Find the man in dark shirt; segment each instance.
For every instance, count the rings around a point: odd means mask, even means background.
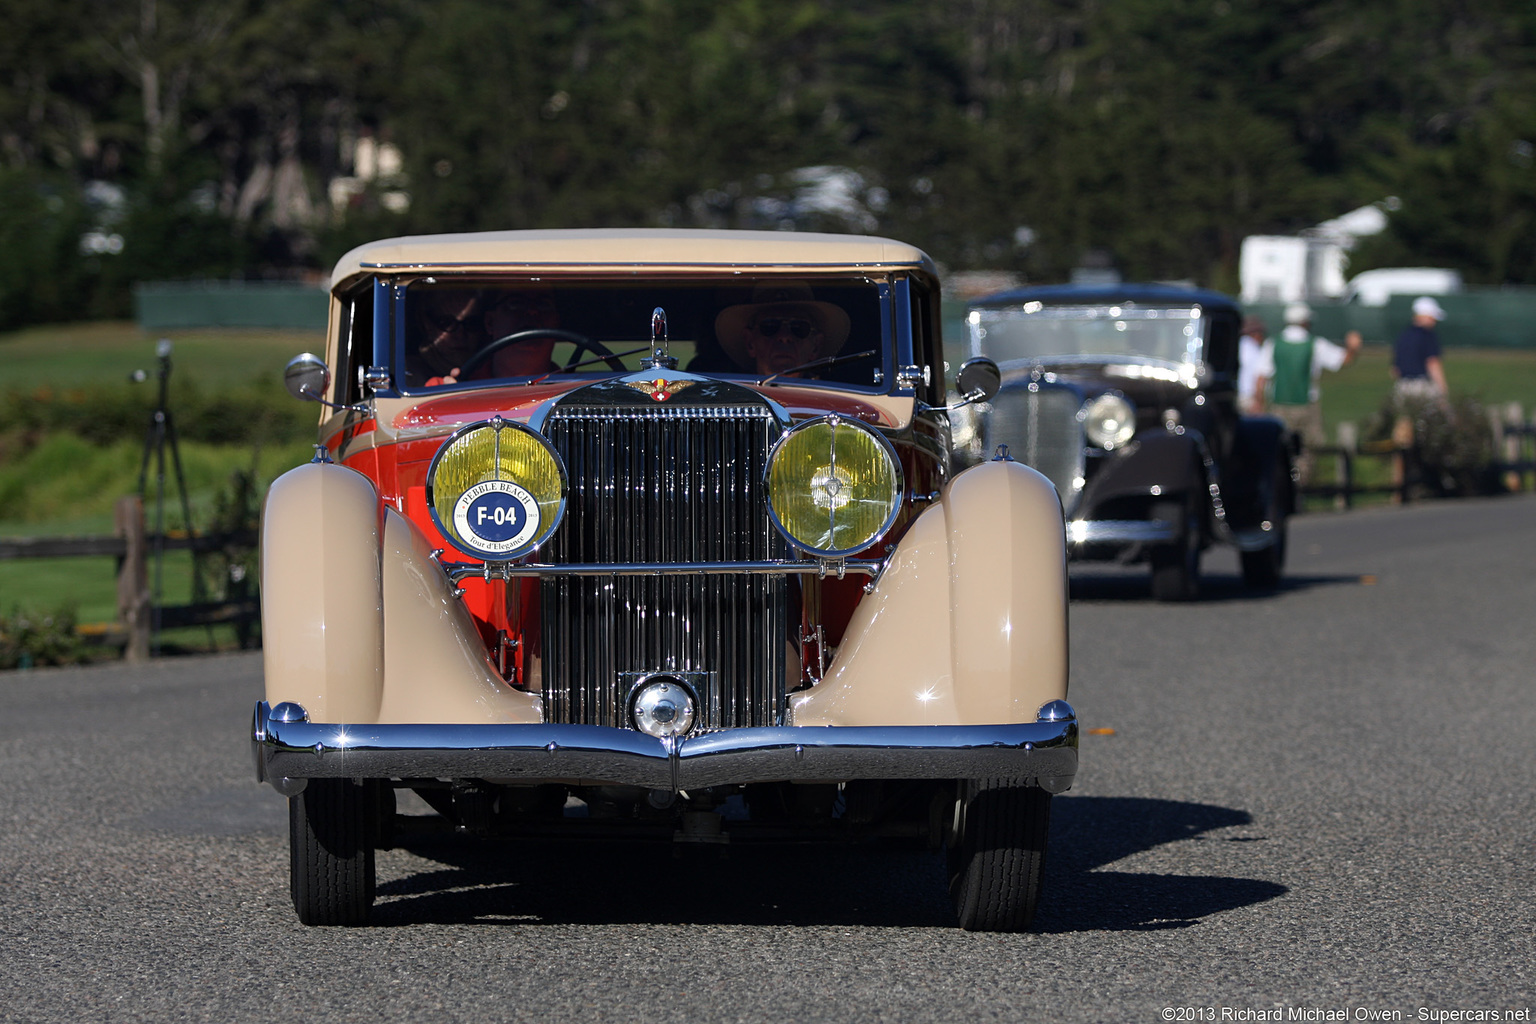
[[[1396,338],[1391,373],[1395,383],[1394,391],[1399,396],[1411,395],[1443,399],[1447,394],[1447,386],[1441,358],[1441,348],[1434,328],[1446,315],[1434,298],[1425,296],[1415,299],[1412,305],[1412,323]]]

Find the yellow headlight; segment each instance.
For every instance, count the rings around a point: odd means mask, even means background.
[[[893,449],[883,436],[862,424],[833,415],[822,417],[797,425],[776,444],[769,457],[767,472],[770,510],[778,528],[794,545],[818,555],[838,557],[862,550],[887,531],[896,517],[903,485],[901,471]]]
[[[437,525],[451,542],[467,554],[490,561],[516,558],[539,545],[555,530],[565,509],[566,477],[562,462],[547,441],[529,427],[497,418],[462,429],[436,454],[427,476],[427,502]]]

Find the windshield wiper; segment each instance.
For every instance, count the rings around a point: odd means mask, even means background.
[[[810,369],[830,366],[849,361],[870,357],[878,354],[878,350],[870,350],[862,352],[826,357],[780,371],[760,380],[758,385],[763,386],[774,382],[776,378]]]
[[[641,347],[617,353],[609,353],[605,355],[595,355],[588,358],[546,373],[536,378],[531,379],[525,383],[529,386],[540,383],[555,373],[566,373],[596,362],[605,362],[612,359],[621,359],[632,355],[650,351],[650,346],[641,346]]]

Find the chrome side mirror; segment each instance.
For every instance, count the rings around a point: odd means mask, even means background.
[[[284,384],[291,395],[300,400],[325,402],[325,397],[331,382],[330,372],[323,360],[311,353],[305,352],[288,361],[284,371]]]
[[[960,396],[960,401],[948,407],[952,410],[978,402],[990,401],[1001,389],[1002,375],[996,361],[984,356],[976,356],[964,362],[956,376],[956,389]]]
[[[284,373],[284,384],[292,396],[301,400],[317,402],[329,408],[357,412],[368,412],[367,404],[344,405],[333,402],[324,397],[331,383],[330,371],[322,359],[308,352],[298,355],[286,365]]]

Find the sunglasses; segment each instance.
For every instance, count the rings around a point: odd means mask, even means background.
[[[808,320],[800,319],[790,319],[775,317],[766,317],[757,322],[755,330],[765,337],[775,337],[785,330],[798,339],[805,339],[818,330],[816,326]]]

